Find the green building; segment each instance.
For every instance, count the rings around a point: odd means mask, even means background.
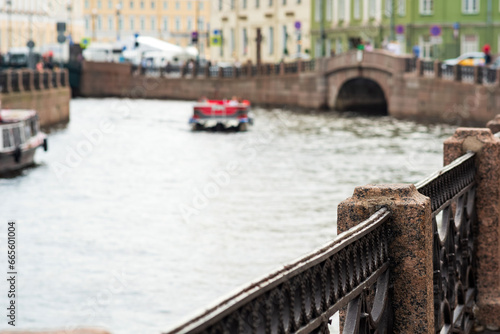
[[[329,55],[332,50],[337,53],[358,47],[359,43],[369,43],[376,48],[384,48],[390,41],[395,41],[401,53],[412,53],[414,46],[419,46],[421,57],[445,59],[456,57],[462,53],[481,50],[485,44],[490,44],[492,54],[500,53],[500,5],[499,0],[333,0],[311,0],[311,54],[315,57]]]

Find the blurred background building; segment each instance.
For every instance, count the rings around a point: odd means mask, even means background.
[[[70,33],[74,41],[79,40],[84,36],[83,25],[81,0],[47,0],[43,1],[37,0],[0,0],[0,52],[4,53],[13,48],[26,47],[28,41],[33,39],[36,48],[48,49],[52,46],[57,46],[57,39],[56,22],[67,22],[66,34]]]
[[[242,63],[250,60],[255,63],[260,62],[275,62],[291,60],[302,57],[307,57],[310,50],[310,27],[311,5],[310,0],[212,0],[210,25],[213,44],[210,51],[211,59],[217,61],[230,61],[235,60]]]
[[[92,42],[114,42],[118,40],[129,39],[135,35],[150,36],[184,47],[193,44],[192,37],[193,32],[198,31],[198,45],[201,55],[206,51],[208,39],[207,34],[209,28],[210,0],[83,0],[83,16],[85,24],[85,34]]]

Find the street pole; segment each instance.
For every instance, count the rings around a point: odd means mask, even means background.
[[[391,5],[390,22],[390,36],[391,42],[395,40],[395,0],[388,0],[391,1]]]
[[[196,68],[200,67],[199,66],[200,54],[199,44],[200,46],[199,40],[201,36],[199,28],[199,0],[196,0],[195,3],[196,9],[195,7],[196,24],[195,22],[196,28],[195,30],[197,34],[196,37],[196,44],[195,44],[197,51],[196,64]]]
[[[121,41],[120,40],[120,20],[121,6],[122,5],[118,4],[116,6],[116,20],[117,38],[117,42]]]
[[[97,13],[97,9],[94,8],[92,11],[92,38],[94,42],[96,39],[96,24],[95,22]]]
[[[324,0],[320,0],[320,31],[321,37],[320,35],[321,41],[321,56],[324,57],[326,56],[326,47],[325,42],[326,38],[325,27],[324,16],[325,18],[324,11],[325,10],[324,5],[325,4]]]
[[[492,0],[488,0],[487,5],[487,25],[486,29],[487,33],[487,43],[490,44],[491,44],[492,40],[492,30],[493,32],[492,23]]]
[[[9,18],[8,35],[8,48],[7,52],[12,46],[12,2],[11,0],[7,0],[6,3],[9,8],[8,13]]]

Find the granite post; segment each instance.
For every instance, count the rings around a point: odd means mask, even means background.
[[[474,227],[477,270],[477,284],[478,292],[476,302],[478,307],[476,317],[480,323],[490,329],[500,329],[500,190],[500,140],[492,134],[491,130],[486,128],[458,128],[453,136],[444,142],[444,165],[448,164],[468,151],[476,151],[476,180],[477,184],[476,197],[477,226]]]
[[[349,229],[363,221],[382,207],[387,207],[391,213],[390,219],[386,222],[392,235],[389,241],[390,275],[393,288],[392,307],[394,314],[393,333],[434,333],[433,267],[432,256],[433,237],[432,230],[430,199],[418,192],[414,185],[408,184],[384,184],[382,185],[368,185],[355,188],[353,196],[340,203],[338,210],[337,231],[340,233]]]

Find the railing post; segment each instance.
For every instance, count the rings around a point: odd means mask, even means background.
[[[453,67],[454,81],[462,81],[461,78],[461,70],[460,65],[454,65]]]
[[[475,84],[482,84],[482,79],[481,79],[479,74],[480,68],[479,66],[474,66],[473,69],[473,79]]]
[[[417,76],[423,76],[424,69],[423,66],[423,61],[419,58],[418,60],[417,58],[416,64],[416,68]]]
[[[441,62],[439,60],[435,60],[434,63],[434,77],[436,78],[440,78],[442,77],[442,73]]]
[[[282,62],[280,64],[280,75],[284,75],[285,73],[285,64],[286,63]]]
[[[300,73],[302,70],[302,60],[299,58],[298,57],[297,64],[297,73]]]
[[[13,74],[12,70],[7,70],[5,71],[6,77],[6,88],[5,86],[4,91],[5,93],[9,93],[13,92],[12,83],[12,74]]]
[[[29,89],[30,91],[34,91],[35,89],[35,84],[34,79],[35,73],[34,75],[34,70],[30,70],[28,71],[29,81]]]
[[[386,222],[392,235],[389,245],[390,269],[391,284],[393,288],[392,307],[394,314],[393,333],[430,333],[434,331],[433,262],[432,258],[433,240],[430,199],[418,192],[414,185],[402,184],[389,184],[387,185],[369,185],[355,188],[353,196],[342,202],[338,208],[338,214],[337,227],[338,233],[345,231],[367,218],[383,206],[387,207],[391,212],[391,218]]]
[[[479,322],[491,329],[498,329],[500,325],[500,286],[499,282],[500,278],[500,139],[492,135],[491,129],[483,128],[458,128],[453,136],[444,142],[444,165],[448,164],[468,151],[476,151],[476,181],[477,185],[476,200],[477,226],[474,227],[474,244],[476,252],[477,269],[476,278],[478,291],[476,303],[478,309],[475,313]]]

